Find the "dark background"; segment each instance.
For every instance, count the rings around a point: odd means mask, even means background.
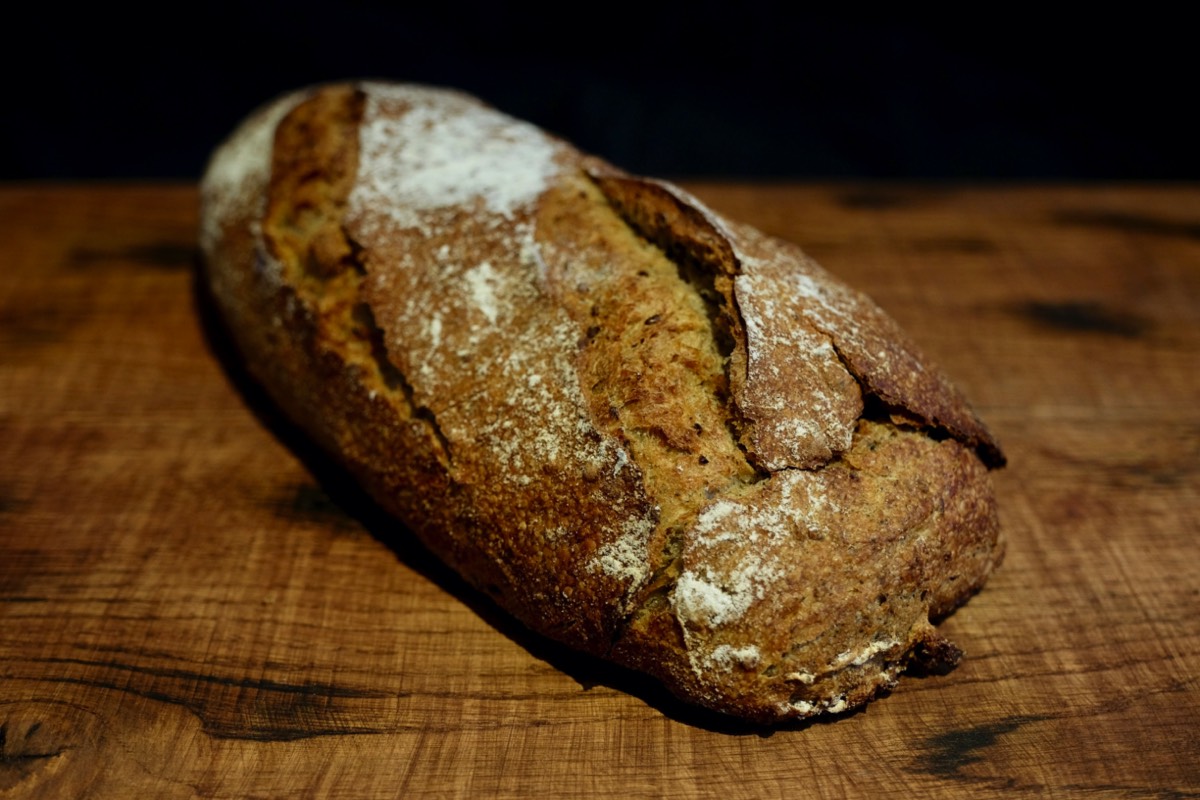
[[[108,4],[74,12],[55,4],[13,16],[4,57],[10,87],[0,130],[0,179],[196,179],[212,147],[252,108],[283,91],[310,83],[350,77],[380,77],[459,87],[635,172],[670,177],[768,178],[1166,180],[1199,178],[1196,31],[1181,19],[1126,7],[1123,14],[1050,18],[980,6],[924,19],[894,13],[828,14],[769,4],[679,3],[551,6],[539,13],[504,4],[427,2],[416,7],[384,2],[211,4],[132,11]]]

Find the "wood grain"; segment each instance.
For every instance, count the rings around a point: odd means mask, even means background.
[[[7,186],[0,193],[0,797],[472,797],[477,796],[766,797],[1074,795],[1165,798],[1200,797],[1200,553],[1200,188],[1188,186],[1007,187],[691,185],[715,207],[801,244],[830,269],[876,297],[957,380],[1007,448],[1011,466],[996,476],[1009,557],[987,588],[943,625],[968,658],[949,676],[909,677],[888,698],[836,721],[763,731],[682,707],[650,682],[530,636],[425,554],[274,413],[243,376],[194,280],[196,191],[182,186]]]

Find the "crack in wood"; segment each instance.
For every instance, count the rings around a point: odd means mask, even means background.
[[[175,668],[152,668],[123,663],[118,661],[106,661],[55,657],[51,658],[29,659],[32,663],[72,664],[90,667],[102,667],[160,677],[194,680],[224,686],[326,697],[337,697],[383,699],[405,696],[400,694],[313,682],[307,682],[296,684],[274,681],[268,679],[230,678]]]
[[[1124,233],[1149,235],[1190,239],[1200,239],[1200,222],[1189,222],[1166,219],[1140,214],[1118,211],[1083,209],[1064,209],[1053,213],[1053,219],[1056,224],[1108,229]]]
[[[1046,327],[1069,333],[1089,333],[1110,335],[1130,339],[1142,337],[1152,329],[1153,321],[1123,310],[1107,307],[1094,301],[1068,300],[1056,302],[1031,301],[1015,303],[1011,309],[1014,314],[1028,319],[1042,327]]]
[[[25,746],[42,725],[39,721],[31,724],[19,742],[10,739],[8,722],[0,722],[0,793],[27,780],[44,767],[50,760],[63,755],[73,748],[65,746],[55,749],[29,749]]]
[[[1044,715],[1020,715],[973,727],[956,729],[930,736],[921,745],[924,754],[917,767],[918,771],[941,778],[963,779],[962,771],[964,767],[985,760],[980,752],[994,746],[1001,736],[1011,733],[1028,724],[1052,718]]]
[[[198,259],[198,253],[194,244],[169,241],[162,241],[135,245],[122,249],[104,249],[82,247],[71,250],[66,257],[67,266],[85,268],[97,263],[124,262],[139,266],[171,271],[191,269]]]
[[[336,706],[332,701],[350,699],[393,700],[408,697],[409,693],[393,693],[311,682],[292,684],[266,679],[234,678],[211,675],[184,669],[143,667],[119,662],[68,658],[29,659],[34,664],[67,664],[93,668],[106,668],[129,674],[262,692],[267,697],[257,697],[253,703],[241,704],[235,709],[195,691],[174,693],[154,686],[137,685],[129,680],[106,679],[102,677],[40,676],[37,680],[112,690],[184,708],[199,720],[204,731],[213,738],[244,739],[259,741],[288,741],[319,736],[388,733],[388,728],[357,722],[357,717]],[[323,724],[323,718],[337,718],[339,725]],[[235,710],[235,714],[221,714],[222,710]],[[10,674],[10,678],[24,677]]]

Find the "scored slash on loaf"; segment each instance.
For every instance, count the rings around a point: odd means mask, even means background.
[[[691,703],[765,723],[853,708],[893,685],[906,665],[952,665],[959,654],[931,625],[980,588],[1003,553],[988,470],[1004,463],[995,441],[953,387],[871,300],[838,282],[795,247],[723,218],[670,183],[636,178],[460,93],[417,86],[365,82],[317,87],[285,96],[255,113],[215,152],[203,182],[202,244],[207,284],[251,372],[277,403],[437,555],[532,629],[589,653],[647,672]]]

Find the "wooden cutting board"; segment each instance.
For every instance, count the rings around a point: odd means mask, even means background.
[[[1007,448],[1011,466],[996,476],[1009,557],[986,589],[942,625],[968,658],[950,675],[907,679],[888,697],[840,719],[769,731],[684,708],[651,682],[531,636],[424,553],[400,526],[384,518],[248,386],[194,283],[197,195],[185,186],[7,186],[0,194],[0,798],[46,797],[765,797],[1078,795],[1171,798],[1200,795],[1200,286],[1200,186],[1053,187],[776,186],[690,185],[718,209],[800,243],[830,270],[873,295],[958,382]]]

